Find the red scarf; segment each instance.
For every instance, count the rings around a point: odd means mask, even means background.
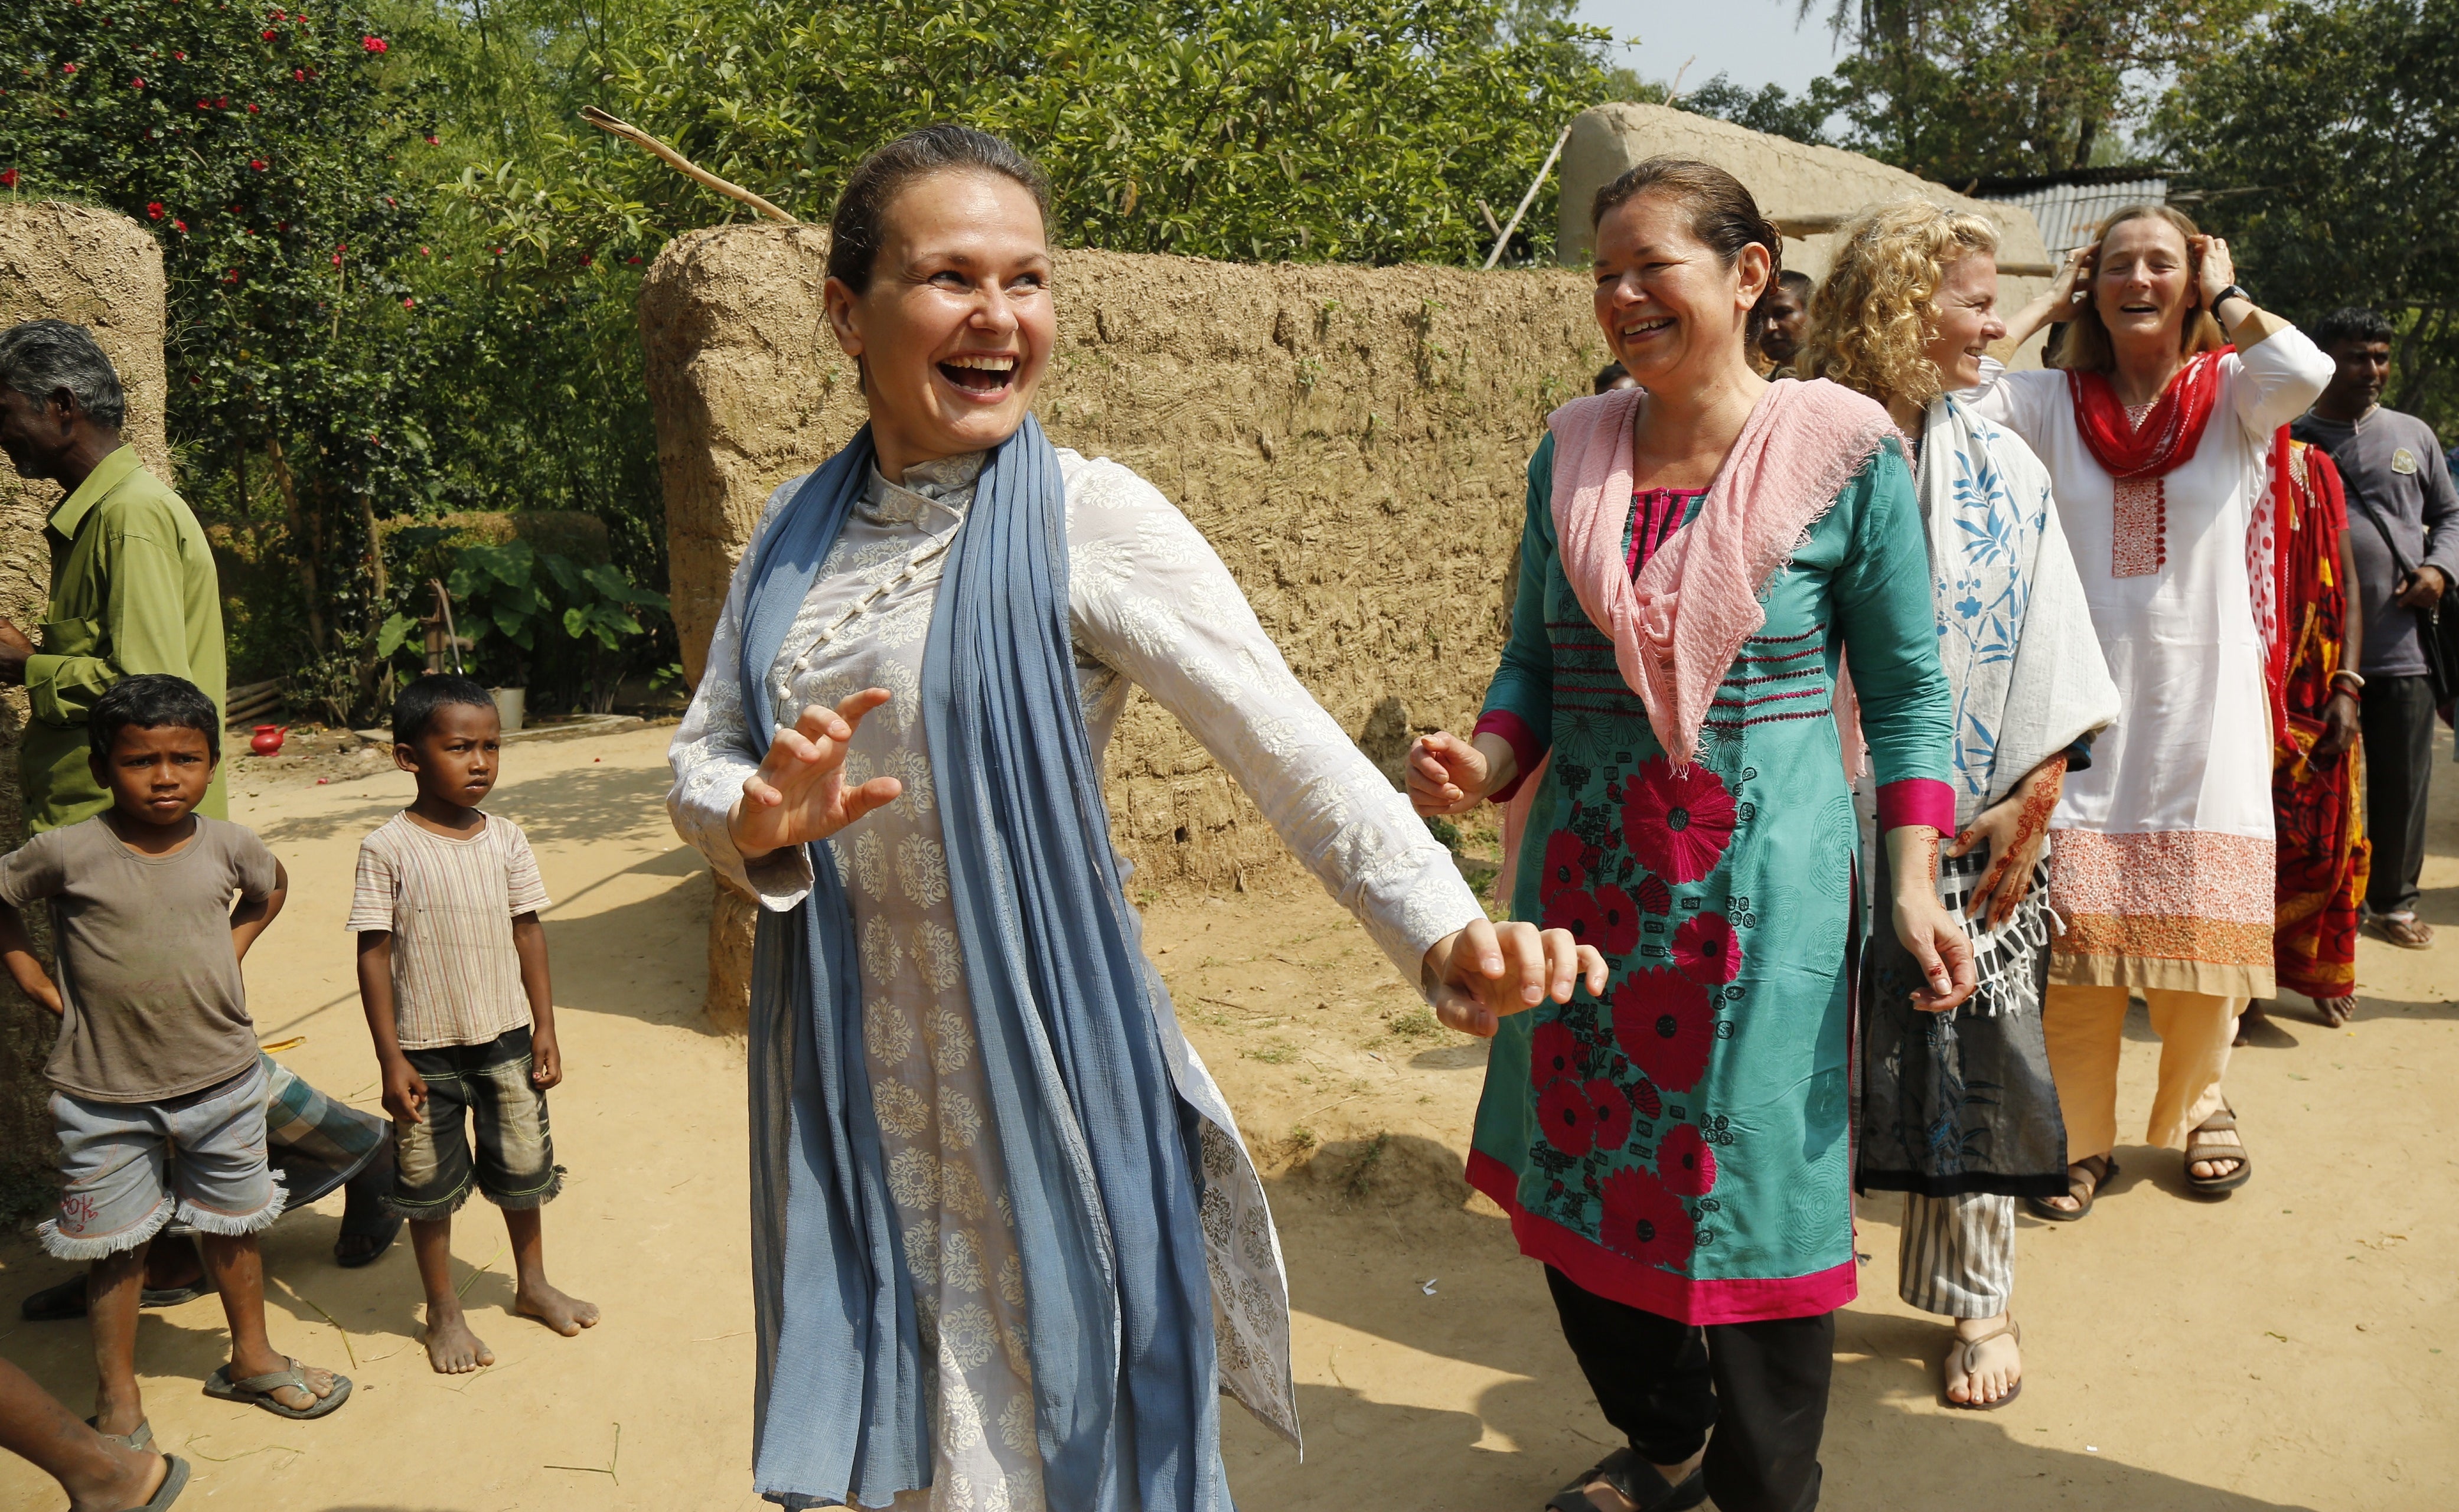
[[[2112,573],[2118,578],[2157,574],[2165,565],[2166,511],[2164,474],[2193,459],[2217,404],[2220,351],[2195,355],[2172,379],[2138,427],[2132,424],[2106,373],[2068,369],[2076,428],[2090,452],[2115,482]]]

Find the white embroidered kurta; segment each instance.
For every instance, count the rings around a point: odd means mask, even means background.
[[[935,1512],[1037,1512],[1042,1508],[1019,1261],[975,1044],[919,697],[924,650],[947,550],[962,523],[982,460],[977,455],[909,470],[903,488],[872,474],[863,499],[821,569],[769,673],[779,724],[873,685],[893,696],[859,728],[847,762],[847,780],[897,776],[905,794],[830,840],[860,944],[866,1060],[926,1352],[935,1356],[934,1485],[894,1504]],[[1216,756],[1303,861],[1413,982],[1427,948],[1482,914],[1442,846],[1290,672],[1209,544],[1163,495],[1125,467],[1061,450],[1079,695],[1095,751],[1106,748],[1133,684],[1145,687]],[[1264,1193],[1223,1097],[1167,1015],[1159,1027],[1180,1092],[1203,1117],[1204,1223],[1223,1384],[1262,1419],[1295,1439],[1286,1285]],[[744,862],[725,832],[727,812],[755,766],[737,680],[748,550],[713,637],[704,675],[669,755],[676,778],[668,805],[679,832],[768,910],[791,910],[811,884],[799,848]],[[760,533],[803,482],[797,477],[772,494]]]
[[[2067,923],[2051,965],[2053,982],[2112,984],[2258,998],[2272,995],[2276,855],[2271,792],[2272,753],[2263,651],[2247,560],[2274,432],[2307,408],[2331,377],[2332,362],[2293,326],[2221,360],[2216,408],[2193,459],[2165,474],[2165,559],[2154,570],[2118,575],[2114,553],[2141,549],[2114,530],[2118,485],[2091,453],[2077,426],[2065,371],[1987,372],[1970,398],[1979,413],[2016,431],[2050,470],[2059,512],[2121,703],[2118,722],[2095,740],[2090,770],[2070,775],[2052,823],[2055,853],[2051,903]]]

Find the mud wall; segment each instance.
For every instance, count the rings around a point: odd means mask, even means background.
[[[1413,732],[1472,721],[1501,650],[1506,572],[1524,521],[1524,464],[1549,409],[1587,388],[1605,355],[1583,276],[1566,272],[1237,264],[1077,250],[1058,262],[1058,348],[1036,408],[1057,443],[1133,466],[1182,508],[1221,554],[1301,682],[1389,771]],[[651,267],[640,306],[667,504],[672,596],[689,674],[696,681],[731,571],[771,489],[830,455],[864,419],[852,367],[826,334],[821,301],[826,236],[820,229],[754,225],[704,231],[673,242]],[[1117,838],[1145,891],[1232,889],[1291,862],[1260,815],[1174,719],[1139,694],[1108,753],[1107,788]],[[712,922],[712,1006],[723,1017],[740,997],[748,905],[722,894]]]
[[[159,246],[137,223],[111,212],[50,201],[0,205],[0,328],[37,318],[58,318],[89,326],[118,371],[129,406],[124,433],[150,467],[166,478],[173,476],[165,434],[164,283]],[[0,977],[0,1212],[50,1201],[55,1150],[40,1067],[53,1042],[55,1021]],[[62,494],[52,482],[29,483],[0,465],[0,616],[30,630],[44,619],[51,569],[42,523]],[[13,850],[26,839],[16,751],[28,706],[22,687],[0,691],[0,850]]]

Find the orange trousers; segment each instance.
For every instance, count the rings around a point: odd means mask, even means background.
[[[2126,986],[2049,985],[2042,1014],[2048,1053],[2065,1124],[2070,1163],[2112,1152],[2117,1134],[2116,1086],[2130,991]],[[2144,990],[2151,1024],[2161,1042],[2157,1085],[2147,1122],[2146,1141],[2155,1146],[2183,1148],[2188,1134],[2223,1105],[2221,1083],[2239,1017],[2250,999],[2166,990]]]

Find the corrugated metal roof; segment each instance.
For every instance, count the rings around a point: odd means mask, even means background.
[[[2169,180],[2166,177],[2143,177],[2098,182],[2057,182],[2015,192],[1991,193],[1986,184],[1975,198],[2019,206],[2031,212],[2053,260],[2062,259],[2066,252],[2089,240],[2092,229],[2105,218],[2129,204],[2167,202]]]

